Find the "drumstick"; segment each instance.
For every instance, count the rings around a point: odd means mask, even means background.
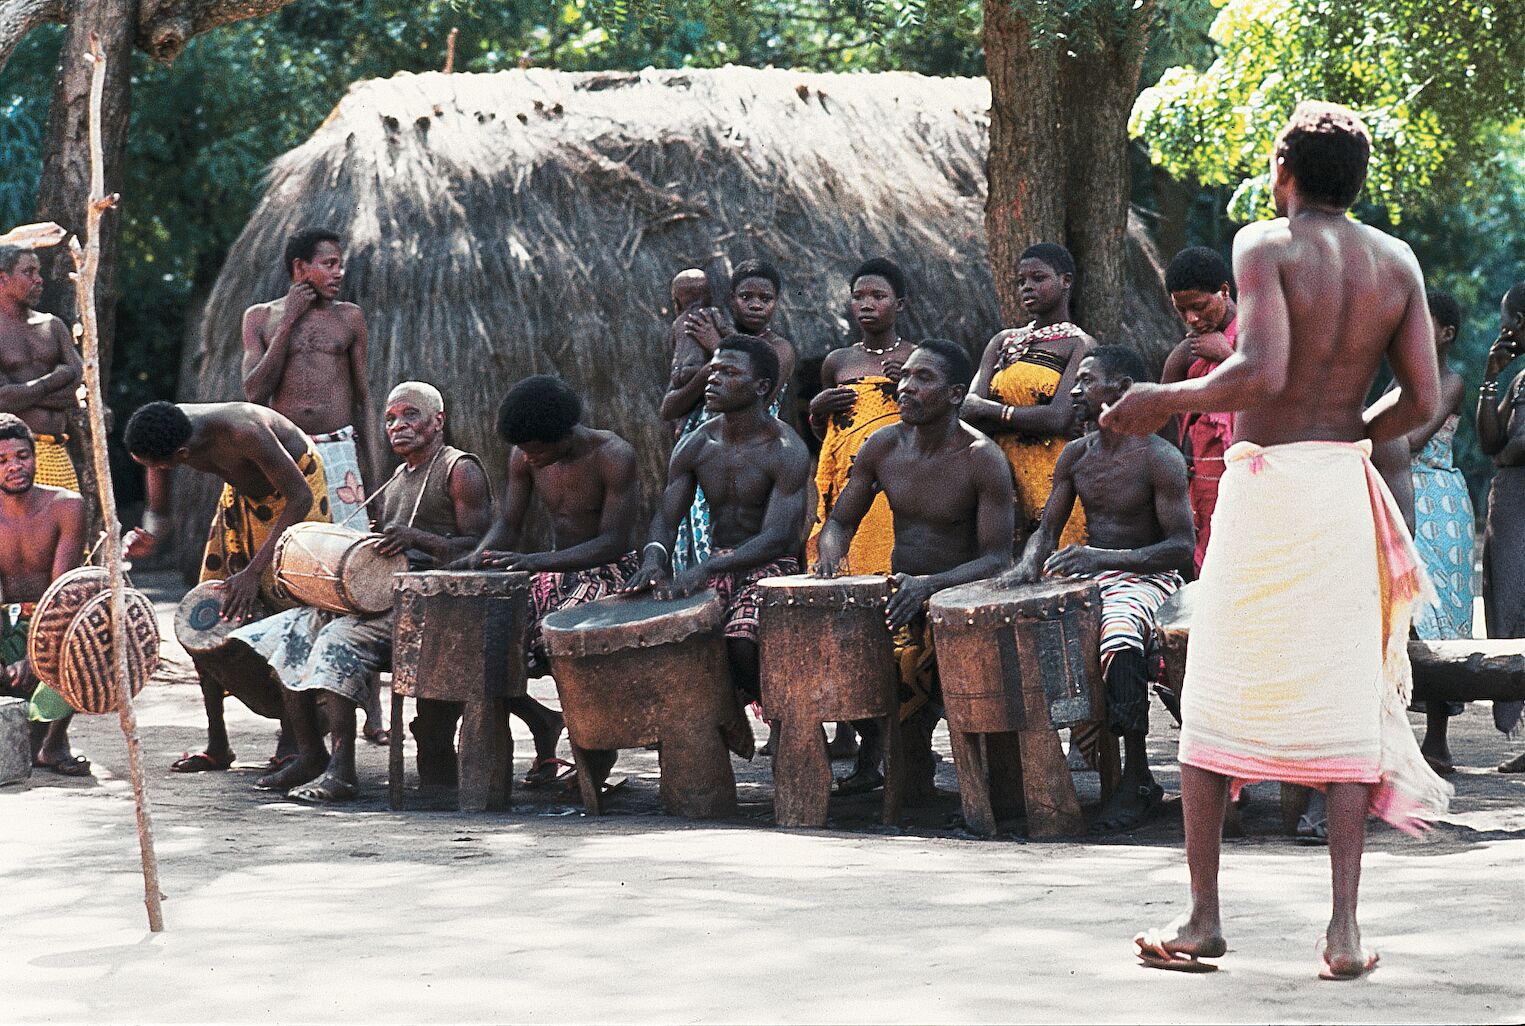
[[[91,173],[89,194],[92,198],[86,209],[86,242],[82,249],[77,237],[69,240],[76,289],[89,423],[89,441],[106,536],[106,566],[110,580],[112,659],[118,694],[118,713],[127,748],[134,797],[148,920],[151,933],[163,931],[162,907],[150,809],[128,668],[121,533],[107,457],[105,415],[101,381],[95,283],[100,260],[100,226],[105,210],[114,207],[119,196],[105,194],[101,129],[105,60],[99,36],[92,32],[83,59],[92,65],[88,123]]]

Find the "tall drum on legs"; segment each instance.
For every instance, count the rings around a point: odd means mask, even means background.
[[[822,724],[827,721],[881,719],[885,741],[884,823],[893,825],[899,821],[903,771],[899,757],[898,688],[891,638],[883,618],[891,589],[887,577],[864,575],[825,579],[796,575],[764,580],[758,585],[762,705],[776,732],[774,770],[776,822],[785,826],[826,826],[831,774]]]
[[[981,581],[940,592],[930,602],[940,678],[966,823],[976,832],[994,834],[997,819],[1025,808],[1030,836],[1078,835],[1084,827],[1079,804],[1055,728],[1105,718],[1100,666],[1100,599],[1098,587],[1085,581],[1049,580],[1009,590]]]
[[[393,807],[400,805],[403,779],[403,696],[463,703],[464,708],[458,754],[460,811],[500,810],[509,807],[513,749],[504,700],[526,694],[525,638],[528,625],[530,574],[519,572],[459,571],[425,571],[397,575],[395,582],[395,618],[393,622],[393,698],[389,787]]]
[[[660,799],[668,814],[694,818],[725,817],[736,812],[736,786],[723,733],[745,725],[732,682],[722,630],[724,609],[716,592],[707,590],[686,598],[668,601],[642,596],[616,597],[553,613],[543,620],[542,629],[587,811],[600,813],[601,774],[594,766],[608,767],[610,750],[660,744]]]

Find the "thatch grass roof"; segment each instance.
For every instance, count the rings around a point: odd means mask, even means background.
[[[671,437],[654,412],[668,373],[664,340],[668,281],[683,266],[705,267],[719,292],[732,264],[752,256],[771,259],[786,277],[777,326],[808,358],[850,341],[846,276],[864,256],[890,254],[905,268],[910,283],[905,335],[951,337],[976,349],[1001,325],[988,269],[983,224],[988,85],[980,79],[941,79],[901,73],[840,75],[730,68],[719,70],[569,73],[530,69],[487,74],[407,74],[356,84],[310,140],[274,163],[267,192],[227,258],[188,354],[182,394],[203,400],[240,398],[240,317],[245,306],[281,295],[288,285],[279,257],[287,234],[303,226],[328,225],[344,234],[348,246],[346,297],[365,308],[371,335],[371,385],[377,402],[398,379],[423,378],[439,384],[449,400],[453,442],[483,454],[495,474],[501,473],[503,449],[493,436],[493,410],[508,385],[528,373],[559,372],[585,395],[593,424],[616,429],[637,445],[648,500],[663,474]],[[1147,351],[1180,334],[1162,291],[1159,261],[1138,225],[1130,225],[1130,275],[1124,335]]]

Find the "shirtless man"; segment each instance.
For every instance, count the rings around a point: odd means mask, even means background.
[[[1158,435],[1137,437],[1094,427],[1097,416],[1136,383],[1148,381],[1148,371],[1135,351],[1121,346],[1102,346],[1083,358],[1071,396],[1077,421],[1093,429],[1065,447],[1056,466],[1053,487],[1038,528],[1029,539],[1020,562],[1002,581],[1007,585],[1033,584],[1043,573],[1096,580],[1102,595],[1101,663],[1106,690],[1108,728],[1124,741],[1124,767],[1119,787],[1099,813],[1093,832],[1124,831],[1141,824],[1163,800],[1163,790],[1153,777],[1147,763],[1149,648],[1156,610],[1183,584],[1183,575],[1191,572],[1194,544],[1185,459],[1177,449]],[[1088,542],[1060,548],[1058,539],[1078,496],[1088,514]]]
[[[126,539],[125,554],[130,560],[147,557],[155,551],[169,524],[169,472],[183,464],[221,479],[225,484],[210,528],[200,580],[224,580],[223,618],[243,622],[276,606],[273,559],[278,540],[287,528],[305,520],[328,521],[322,464],[311,439],[286,417],[270,408],[242,402],[178,405],[160,401],[145,405],[133,414],[123,434],[130,457],[148,470],[150,507],[145,516],[145,527],[132,530]],[[233,761],[223,718],[223,692],[234,682],[217,680],[197,662],[208,721],[208,745],[204,752],[186,755],[171,767],[179,773],[229,769]],[[269,696],[279,706],[279,696],[273,688]]]
[[[776,392],[780,371],[775,348],[756,336],[736,334],[721,341],[711,362],[705,390],[706,409],[716,415],[680,440],[671,457],[666,488],[651,525],[641,565],[621,590],[626,593],[655,590],[659,597],[684,597],[709,587],[717,590],[726,606],[725,635],[733,682],[749,701],[760,695],[757,635],[757,581],[798,572],[797,552],[803,526],[810,458],[803,442],[794,431],[767,411],[768,398]],[[668,557],[680,522],[700,486],[708,497],[714,546],[709,559],[672,577]],[[735,751],[749,759],[753,753],[750,735],[727,738]]]
[[[68,412],[78,407],[76,392],[83,375],[83,364],[64,323],[58,317],[32,309],[44,292],[38,257],[30,250],[8,245],[0,247],[0,412],[16,414],[34,432],[37,483],[78,492],[80,485],[65,447]]]
[[[84,550],[84,503],[79,493],[35,483],[36,463],[31,430],[21,419],[10,413],[0,413],[0,604],[0,693],[28,700],[32,728],[32,757],[34,766],[47,768],[63,776],[89,776],[89,761],[71,752],[66,731],[73,712],[58,694],[35,678],[27,654],[27,633],[33,606],[56,577],[80,564]]]
[[[364,501],[364,471],[377,481],[383,476],[383,464],[371,424],[367,372],[368,335],[363,312],[356,304],[336,301],[345,276],[340,235],[324,229],[306,229],[289,238],[283,262],[292,282],[285,297],[248,307],[243,318],[243,387],[247,401],[274,408],[316,441],[323,459],[332,520],[364,530],[370,525],[365,513],[349,517]]]
[[[993,576],[1010,564],[1014,496],[1010,470],[996,443],[960,420],[960,408],[975,373],[968,355],[954,342],[932,338],[916,346],[902,368],[897,388],[900,422],[874,433],[859,451],[848,482],[819,536],[816,576],[838,575],[854,534],[879,491],[886,494],[894,518],[893,594],[886,609],[886,625],[894,636],[898,664],[902,669],[901,728],[906,740],[907,800],[925,800],[935,794],[931,738],[940,713],[940,697],[930,625],[924,611],[936,591]],[[856,772],[838,785],[841,793],[863,791],[882,783],[879,761],[884,750],[873,720],[857,723],[863,740]],[[907,675],[904,668],[914,661],[915,672]]]
[[[582,401],[560,378],[541,374],[519,381],[504,398],[498,414],[498,434],[509,446],[507,495],[500,516],[464,565],[532,573],[532,622],[527,635],[529,675],[536,678],[550,672],[540,626],[546,615],[613,595],[638,568],[632,538],[638,487],[634,446],[612,432],[593,429],[581,423]],[[531,727],[537,756],[523,783],[532,788],[556,781],[570,770],[555,754],[563,723],[562,716],[526,695],[508,700],[509,710]],[[525,519],[533,499],[539,499],[550,518],[551,546],[545,551],[526,551]]]
[[[1101,427],[1141,435],[1159,430],[1173,414],[1237,410],[1235,440],[1215,517],[1213,546],[1201,577],[1209,602],[1195,614],[1183,697],[1180,760],[1192,907],[1187,917],[1135,938],[1141,961],[1159,968],[1201,968],[1196,959],[1224,955],[1217,879],[1222,818],[1228,793],[1247,780],[1272,779],[1325,788],[1334,908],[1325,935],[1323,976],[1342,980],[1362,975],[1377,963],[1362,947],[1356,909],[1366,816],[1370,808],[1412,830],[1444,808],[1449,790],[1423,761],[1402,705],[1407,667],[1383,655],[1406,640],[1409,605],[1424,589],[1417,554],[1362,448],[1416,429],[1435,410],[1439,390],[1435,348],[1420,269],[1408,246],[1347,216],[1365,180],[1371,144],[1365,126],[1348,108],[1303,102],[1276,141],[1270,169],[1280,218],[1248,225],[1235,237],[1234,270],[1240,293],[1239,348],[1210,376],[1168,385],[1137,384],[1100,416]],[[1401,397],[1367,422],[1363,401],[1385,356],[1401,387]]]

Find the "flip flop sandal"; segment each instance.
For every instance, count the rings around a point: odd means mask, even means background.
[[[556,757],[536,758],[522,781],[522,786],[528,789],[534,789],[550,785],[569,778],[575,775],[575,765],[571,762]]]
[[[206,752],[194,753],[187,752],[170,766],[170,771],[178,773],[191,773],[215,771],[225,771],[231,768],[234,759],[230,756],[226,762],[221,762]]]
[[[286,766],[298,760],[299,755],[295,754],[284,756],[271,756],[267,761],[264,771],[267,774],[276,772]]]
[[[358,786],[326,775],[319,780],[292,788],[286,793],[286,797],[290,800],[306,804],[321,805],[336,804],[353,800],[358,795]]]
[[[380,728],[373,728],[368,726],[362,729],[363,738],[370,743],[382,746],[387,746],[390,742],[390,734],[389,730]]]
[[[91,776],[91,763],[85,757],[78,755],[73,755],[53,763],[34,758],[33,767],[47,769],[61,776],[75,778]]]
[[[1126,832],[1132,830],[1146,822],[1158,809],[1163,802],[1164,790],[1162,786],[1156,783],[1138,785],[1137,795],[1144,800],[1144,807],[1134,812],[1121,814],[1097,821],[1090,826],[1089,833],[1095,835]]]
[[[884,776],[877,772],[859,772],[837,780],[833,783],[831,794],[838,796],[850,796],[870,793],[884,787]]]
[[[1322,967],[1318,974],[1318,979],[1330,981],[1346,982],[1361,978],[1373,972],[1380,960],[1380,955],[1375,952],[1370,952],[1363,948],[1362,953],[1365,957],[1363,965],[1347,969],[1336,970],[1329,961],[1327,955],[1327,938],[1320,938],[1319,948]]]
[[[1172,952],[1165,948],[1163,939],[1159,930],[1150,930],[1135,936],[1136,955],[1142,965],[1149,968],[1189,973],[1209,973],[1218,971],[1219,965],[1201,960],[1202,956],[1180,952]]]

